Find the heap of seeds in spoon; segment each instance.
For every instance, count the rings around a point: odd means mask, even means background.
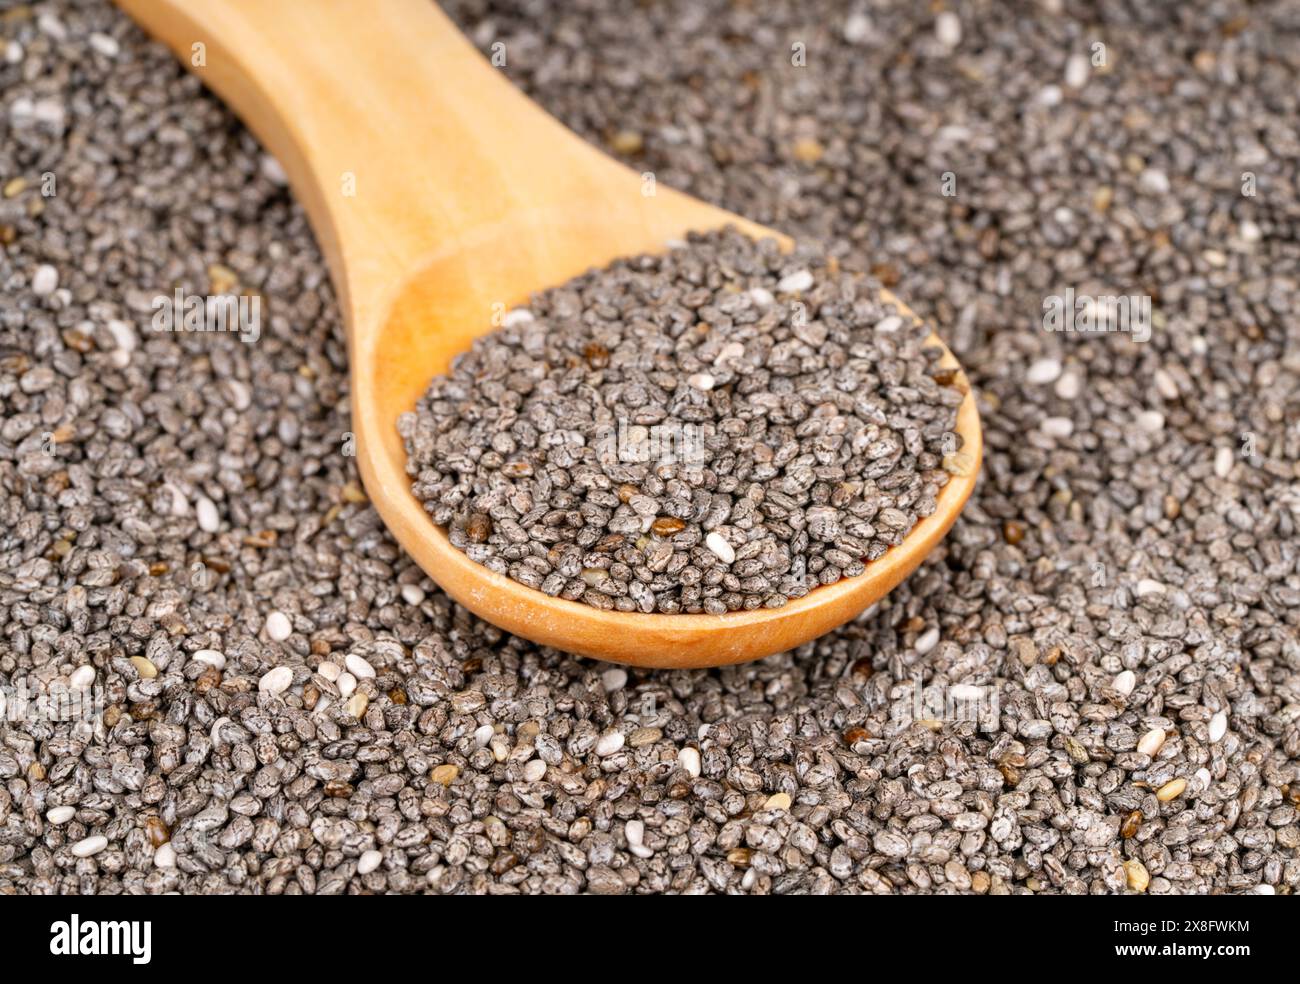
[[[961,443],[953,428],[962,394],[923,323],[884,301],[867,278],[840,270],[812,246],[783,255],[774,241],[757,242],[729,230],[694,236],[665,255],[625,259],[538,295],[434,380],[415,411],[399,420],[416,497],[470,559],[549,595],[627,612],[710,613],[778,606],[819,586],[859,574],[931,513]]]

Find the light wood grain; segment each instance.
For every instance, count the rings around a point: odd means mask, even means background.
[[[347,328],[352,386],[351,407],[361,476],[374,505],[403,548],[450,596],[493,624],[542,644],[618,662],[661,667],[717,665],[742,661],[795,647],[852,618],[908,576],[948,530],[972,490],[981,454],[981,434],[973,396],[966,396],[957,423],[973,468],[944,487],[937,510],[861,576],[817,589],[782,608],[717,616],[621,614],[548,597],[479,566],[453,547],[410,493],[396,417],[413,407],[431,379],[492,326],[492,315],[526,301],[529,295],[624,255],[662,251],[668,240],[731,223],[753,236],[775,233],[658,184],[650,197],[643,176],[612,160],[568,131],[509,84],[428,0],[119,0],[119,4],[229,104],[282,164],[309,215],[331,270]],[[194,65],[195,44],[203,45],[204,65]]]

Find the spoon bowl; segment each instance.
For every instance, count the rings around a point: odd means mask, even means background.
[[[547,115],[510,84],[428,0],[336,0],[327,4],[266,3],[262,0],[119,0],[121,7],[170,48],[236,111],[281,163],[305,207],[330,266],[348,336],[352,414],[359,470],[371,501],[401,546],[448,595],[495,626],[545,645],[610,661],[652,667],[697,667],[742,662],[796,647],[855,617],[910,574],[951,527],[974,486],[983,447],[977,411],[968,385],[956,420],[966,467],[940,490],[935,511],[861,575],[815,589],[782,607],[716,615],[620,613],[548,596],[479,565],[455,548],[411,493],[397,420],[477,337],[494,330],[493,319],[532,295],[621,257],[665,251],[670,240],[730,225],[754,237],[781,236],[748,220],[678,193],[610,159]],[[945,347],[943,365],[961,369]]]

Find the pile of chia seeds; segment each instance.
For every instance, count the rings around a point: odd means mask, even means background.
[[[817,586],[856,575],[936,510],[936,496],[948,478],[943,459],[960,451],[955,412],[963,397],[923,324],[883,301],[861,276],[832,272],[812,249],[783,256],[774,240],[756,243],[734,231],[697,235],[665,255],[627,259],[540,294],[434,380],[418,408],[398,421],[407,446],[414,493],[456,546],[477,562],[546,594],[624,612],[710,613],[779,606]]]
[[[978,395],[986,445],[982,479],[952,532],[917,572],[862,618],[795,651],[720,670],[653,672],[604,665],[512,638],[451,603],[399,549],[365,499],[351,453],[346,352],[326,267],[280,170],[225,108],[109,4],[61,0],[0,11],[0,867],[2,893],[680,893],[1292,894],[1300,884],[1300,353],[1293,320],[1300,307],[1300,18],[1293,3],[1024,4],[958,3],[676,0],[635,10],[604,0],[573,6],[452,0],[447,9],[482,51],[504,44],[504,74],[581,134],[643,173],[826,249],[896,292],[952,346]],[[260,335],[153,331],[154,300],[186,293],[262,298]],[[1144,296],[1152,308],[1144,331],[1049,331],[1044,312],[1067,294]]]

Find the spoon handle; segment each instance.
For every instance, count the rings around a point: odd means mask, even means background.
[[[225,100],[279,161],[308,212],[351,321],[369,322],[395,285],[440,247],[520,221],[521,212],[543,217],[549,209],[590,198],[592,183],[624,182],[634,196],[636,176],[572,134],[511,85],[502,70],[479,53],[431,0],[316,0],[310,3],[273,0],[119,0],[120,6]],[[489,53],[498,62],[511,56],[503,44]]]

